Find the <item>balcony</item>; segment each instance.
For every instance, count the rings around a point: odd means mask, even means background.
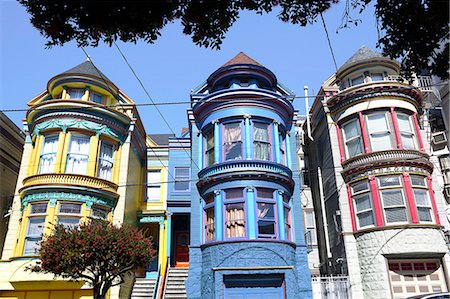
[[[420,165],[426,169],[431,172],[433,168],[433,164],[428,160],[428,155],[420,151],[412,150],[400,150],[395,149],[391,150],[379,151],[361,155],[355,157],[347,160],[342,163],[343,171],[344,176],[369,168],[373,167],[382,166],[388,166],[392,164],[392,166],[407,164],[416,164]]]
[[[217,180],[246,178],[257,178],[272,177],[281,181],[289,182],[289,184],[293,184],[292,176],[292,172],[288,167],[281,164],[268,161],[256,160],[235,160],[214,164],[205,168],[198,173],[199,180],[198,186],[201,187],[208,182]]]
[[[115,194],[118,188],[117,185],[109,181],[94,177],[87,176],[83,175],[73,174],[53,174],[40,174],[28,177],[23,180],[23,186],[19,192],[31,187],[52,186],[58,186],[65,187],[69,186],[84,187],[103,191],[113,193]]]

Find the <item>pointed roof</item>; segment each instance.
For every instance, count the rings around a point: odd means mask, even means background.
[[[222,66],[223,67],[234,65],[254,65],[262,67],[265,67],[241,51],[237,55]]]
[[[61,73],[62,74],[83,74],[97,77],[101,79],[107,80],[111,82],[103,73],[99,71],[89,59],[86,60],[86,61],[72,68]]]
[[[366,60],[374,58],[384,58],[384,56],[380,53],[376,52],[369,48],[364,45],[363,45],[341,66],[341,69],[349,65],[359,61]]]

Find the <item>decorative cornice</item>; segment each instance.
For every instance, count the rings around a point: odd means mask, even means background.
[[[25,195],[22,199],[22,205],[24,209],[32,202],[48,200],[53,207],[56,203],[56,201],[75,201],[85,203],[88,208],[91,208],[93,204],[103,206],[109,207],[113,209],[116,204],[116,200],[105,197],[83,194],[68,192],[49,192],[34,193]]]

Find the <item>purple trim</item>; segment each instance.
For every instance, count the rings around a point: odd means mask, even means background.
[[[241,240],[223,241],[219,241],[209,242],[199,246],[202,249],[212,246],[224,244],[234,243],[238,243],[243,242],[248,243],[252,242],[257,243],[262,243],[267,242],[285,244],[290,246],[294,248],[294,249],[298,247],[304,247],[302,246],[290,241],[275,239],[239,239]],[[189,246],[194,248],[198,248],[199,247]]]

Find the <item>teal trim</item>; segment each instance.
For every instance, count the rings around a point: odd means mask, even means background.
[[[75,128],[86,129],[94,132],[98,135],[103,134],[107,135],[116,139],[122,140],[126,137],[121,135],[104,124],[100,124],[85,120],[65,119],[53,119],[36,125],[33,131],[33,135],[39,135],[40,131],[57,128],[65,132],[69,128]]]
[[[214,208],[215,216],[215,223],[216,241],[222,241],[223,239],[223,219],[222,206],[223,208],[222,192],[220,191],[215,191],[215,200],[214,198],[215,204],[215,210]]]
[[[252,157],[252,148],[251,144],[252,138],[252,130],[250,121],[250,117],[246,117],[245,120],[245,146],[244,151],[245,155],[245,159],[251,159]]]
[[[277,208],[278,212],[278,223],[279,239],[284,240],[286,240],[286,234],[284,224],[284,209],[283,198],[281,194],[281,191],[275,191],[276,201]]]
[[[29,194],[25,195],[22,199],[22,204],[25,209],[31,202],[47,200],[50,201],[51,205],[55,205],[57,201],[61,200],[66,201],[74,201],[86,203],[87,206],[92,206],[92,204],[102,205],[103,206],[107,206],[111,208],[114,208],[116,204],[115,200],[104,197],[90,195],[80,194],[68,192],[47,192],[43,193],[37,193]]]
[[[214,149],[215,163],[220,163],[221,161],[221,152],[222,146],[221,148],[220,124],[217,122],[215,122],[214,125]]]
[[[246,211],[248,230],[249,239],[255,239],[257,238],[256,217],[256,204],[255,199],[254,188],[247,188],[246,197],[246,207],[247,205]]]
[[[162,216],[138,216],[139,222],[140,223],[159,223],[159,225],[163,225],[164,223],[164,217]]]
[[[286,151],[286,163],[289,168],[292,169],[291,154],[290,134],[290,132],[287,132],[286,135],[285,139]]]
[[[171,250],[171,243],[172,227],[171,220],[172,214],[170,213],[168,213],[166,219],[166,246],[167,244],[166,252],[166,256],[167,254],[169,264],[170,264]]]
[[[200,237],[200,241],[203,245],[204,241],[204,235],[205,223],[204,210],[203,212],[204,206],[204,201],[200,199],[199,209],[200,213],[199,213],[201,221],[200,220],[200,224],[201,222],[199,235]]]
[[[275,122],[273,124],[273,134],[274,148],[274,152],[275,160],[277,163],[281,163],[280,150],[279,135],[279,131],[278,124],[279,123]]]

